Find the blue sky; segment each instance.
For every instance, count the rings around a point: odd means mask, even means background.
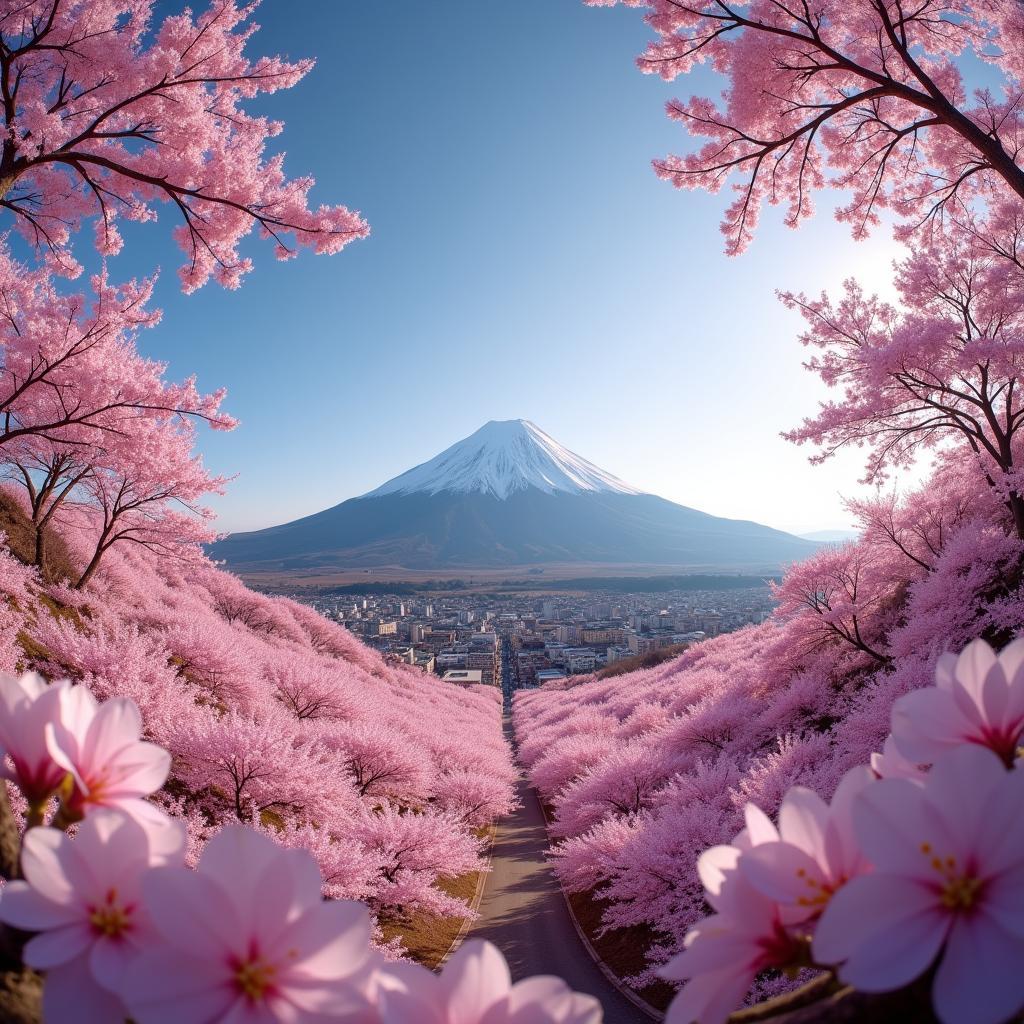
[[[364,492],[462,438],[489,419],[529,418],[568,447],[635,485],[705,511],[798,531],[848,526],[839,495],[857,493],[858,459],[815,468],[777,433],[813,410],[820,390],[800,365],[799,324],[773,297],[776,287],[833,288],[850,272],[883,286],[894,250],[884,236],[858,245],[826,215],[794,234],[770,214],[753,249],[738,259],[724,257],[718,223],[726,197],[676,191],[653,176],[650,158],[685,147],[685,137],[663,114],[664,100],[693,88],[686,80],[670,84],[639,73],[632,62],[648,37],[637,11],[586,8],[579,0],[446,0],[406,5],[344,0],[263,0],[254,51],[316,56],[319,65],[300,86],[266,99],[262,109],[288,123],[280,142],[291,173],[315,175],[314,201],[343,202],[367,216],[373,235],[336,255],[279,263],[254,239],[257,267],[237,293],[211,285],[191,297],[178,294],[169,209],[159,225],[128,226],[126,251],[111,264],[115,278],[163,266],[158,295],[165,322],[140,340],[146,353],[168,361],[175,377],[197,372],[202,387],[229,387],[228,409],[243,422],[233,434],[205,434],[201,445],[210,467],[238,477],[216,505],[223,530],[251,529],[295,518]]]

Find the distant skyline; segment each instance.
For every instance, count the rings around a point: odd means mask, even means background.
[[[633,64],[648,35],[634,11],[586,8],[579,0],[522,0],[513,6],[454,0],[410,7],[317,1],[302,5],[264,0],[252,52],[316,57],[318,66],[304,82],[263,102],[262,110],[287,122],[279,141],[290,173],[315,175],[314,201],[343,202],[368,217],[373,235],[338,255],[276,263],[263,242],[256,269],[238,293],[209,286],[190,298],[178,294],[168,210],[161,226],[125,225],[127,256],[109,261],[115,279],[164,267],[156,298],[166,319],[139,340],[146,354],[168,361],[174,377],[196,372],[204,389],[228,386],[227,408],[243,422],[233,434],[204,433],[201,444],[210,468],[236,478],[215,506],[224,531],[256,529],[309,514],[371,490],[494,419],[529,418],[567,447],[638,488],[715,515],[746,519],[798,533],[850,526],[839,495],[859,494],[857,453],[817,468],[777,435],[815,410],[822,388],[801,368],[800,321],[775,300],[775,289],[834,289],[850,272],[884,288],[895,249],[885,232],[858,244],[826,212],[795,234],[771,210],[751,251],[739,258],[724,257],[718,223],[727,197],[676,191],[653,175],[650,158],[686,148],[684,136],[664,115],[664,101],[696,89],[690,80],[669,84],[639,73]]]

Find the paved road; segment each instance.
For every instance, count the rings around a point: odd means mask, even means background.
[[[521,780],[517,791],[522,807],[499,825],[494,847],[492,865],[479,910],[480,916],[470,935],[494,942],[506,956],[515,980],[534,974],[557,974],[575,990],[597,996],[604,1008],[604,1024],[651,1024],[651,1019],[622,995],[606,979],[579,940],[557,882],[544,859],[548,843],[542,813],[534,792]],[[506,734],[511,734],[511,724],[506,720]]]

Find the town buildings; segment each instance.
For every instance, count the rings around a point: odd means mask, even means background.
[[[424,597],[381,594],[328,594],[310,601],[321,613],[336,620],[388,658],[410,664],[462,684],[510,685],[501,678],[503,661],[514,677],[512,687],[533,686],[571,675],[591,673],[619,661],[668,647],[687,645],[766,619],[776,604],[767,585],[709,590],[684,590],[661,592],[556,594],[451,592]]]

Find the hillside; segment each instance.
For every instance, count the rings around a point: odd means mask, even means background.
[[[366,900],[392,936],[413,913],[464,917],[465,903],[446,894],[437,883],[480,868],[480,828],[508,810],[515,773],[500,727],[500,697],[494,689],[461,690],[409,667],[389,665],[338,627],[301,604],[256,594],[198,554],[176,559],[134,547],[113,549],[86,591],[74,591],[61,579],[45,582],[13,553],[20,545],[0,545],[0,671],[35,669],[53,678],[69,677],[87,686],[97,697],[128,696],[139,704],[148,736],[173,755],[172,777],[157,800],[188,824],[192,860],[226,822],[249,821],[287,845],[307,848],[316,856],[326,881],[324,895]],[[70,521],[51,547],[74,568],[81,564],[83,540]],[[6,493],[2,502],[10,532],[29,532],[15,495]]]

